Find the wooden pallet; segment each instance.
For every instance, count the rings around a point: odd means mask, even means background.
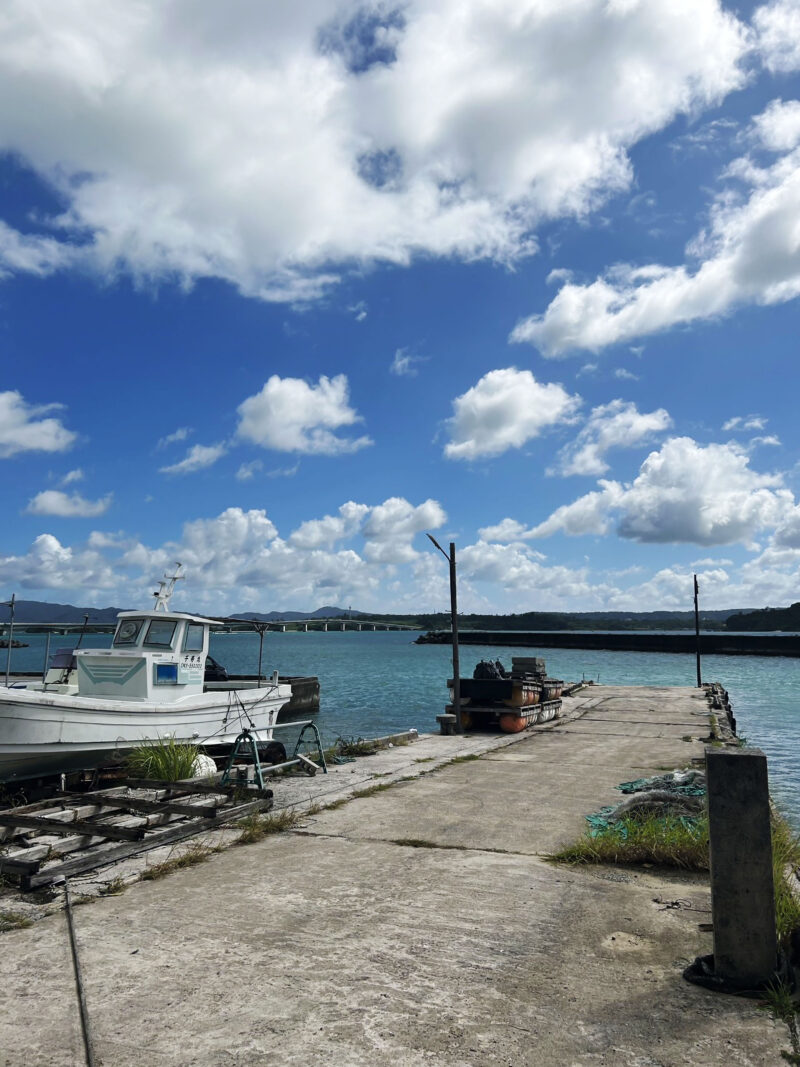
[[[172,783],[159,780],[127,779],[123,784],[104,790],[82,793],[63,793],[54,798],[0,812],[0,874],[17,878],[23,892],[41,888],[65,877],[81,874],[196,835],[252,813],[265,811],[273,806],[273,790],[248,788],[233,784],[222,786],[218,780],[196,779]]]

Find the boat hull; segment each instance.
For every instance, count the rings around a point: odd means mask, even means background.
[[[291,698],[291,686],[270,684],[258,689],[204,694],[168,704],[158,704],[72,696],[14,689],[0,689],[0,782],[92,768],[123,757],[128,751],[146,741],[170,736],[181,742],[216,745],[232,744],[244,726],[254,729],[260,740],[270,741],[278,712]]]

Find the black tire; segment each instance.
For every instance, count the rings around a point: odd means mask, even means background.
[[[267,744],[259,748],[259,757],[262,763],[266,765],[275,765],[286,761],[287,756],[285,746],[281,743],[276,741],[272,741]]]

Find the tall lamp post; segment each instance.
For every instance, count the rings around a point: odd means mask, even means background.
[[[427,534],[428,538],[447,560],[449,565],[451,609],[452,647],[453,671],[453,708],[456,720],[455,729],[457,734],[463,733],[461,712],[460,689],[460,679],[458,633],[456,569],[455,545],[452,541],[449,546],[449,556],[431,534]]]

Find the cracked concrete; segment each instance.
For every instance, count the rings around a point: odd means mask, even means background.
[[[702,758],[702,744],[680,739],[707,733],[707,703],[696,689],[592,687],[570,700],[568,720],[515,738],[424,738],[415,744],[338,768],[334,776],[276,784],[276,802],[301,807],[345,797],[354,788],[416,774],[416,779],[307,817],[297,831],[214,855],[206,863],[76,909],[75,916],[97,1061],[110,1067],[149,1065],[440,1065],[451,1067],[507,1065],[657,1067],[779,1064],[785,1034],[751,1002],[707,992],[684,982],[680,969],[696,955],[710,950],[708,878],[650,869],[560,868],[543,857],[581,834],[585,814],[618,798],[617,783]],[[82,1064],[82,1048],[64,917],[53,913],[31,927],[2,935],[6,992],[0,1003],[0,1061],[10,1067]],[[481,758],[422,773],[456,755],[483,752]]]

